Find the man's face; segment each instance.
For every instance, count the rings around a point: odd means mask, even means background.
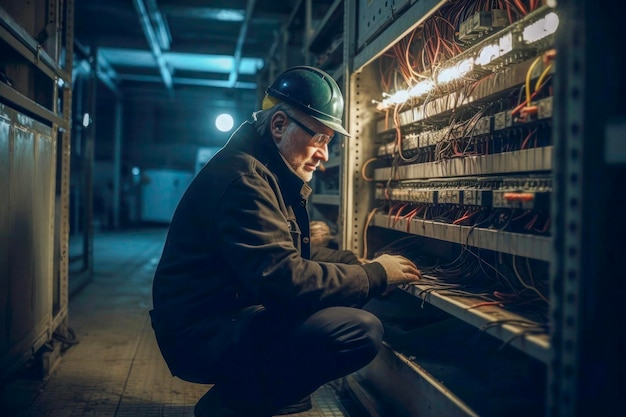
[[[280,111],[274,115],[272,122],[272,134],[279,150],[283,157],[301,179],[306,182],[311,181],[314,172],[318,167],[320,163],[328,161],[328,143],[318,144],[314,143],[312,132],[324,134],[332,137],[334,131],[316,120],[308,116],[301,113],[287,113]]]

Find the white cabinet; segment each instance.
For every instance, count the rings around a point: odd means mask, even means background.
[[[169,223],[180,200],[193,178],[194,173],[185,171],[164,169],[147,169],[142,173],[141,220],[145,222]]]

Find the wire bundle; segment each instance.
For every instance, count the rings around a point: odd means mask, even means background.
[[[495,306],[514,311],[531,318],[543,327],[548,320],[547,315],[548,300],[547,293],[547,268],[542,264],[533,265],[529,259],[500,253],[494,253],[464,246],[460,248],[455,258],[451,260],[444,259],[441,253],[433,253],[419,236],[408,236],[389,243],[377,251],[374,256],[386,253],[402,255],[413,261],[422,272],[418,294],[425,299],[433,291],[450,295],[473,298],[481,300],[468,308],[478,308],[486,306]],[[454,251],[449,251],[443,256],[448,256]]]

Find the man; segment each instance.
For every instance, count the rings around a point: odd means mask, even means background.
[[[268,89],[261,111],[254,113],[253,121],[243,123],[226,144],[200,171],[184,194],[173,217],[161,259],[154,277],[152,323],[161,352],[173,375],[191,382],[215,384],[195,405],[195,417],[265,417],[302,411],[311,408],[310,395],[321,385],[360,369],[376,357],[383,335],[382,324],[374,315],[360,309],[367,301],[401,284],[420,279],[420,272],[412,262],[400,256],[383,255],[363,265],[352,252],[311,246],[307,200],[311,190],[308,184],[320,163],[328,160],[328,143],[336,133],[349,135],[342,126],[343,98],[335,81],[327,73],[311,67],[295,67],[280,74]]]

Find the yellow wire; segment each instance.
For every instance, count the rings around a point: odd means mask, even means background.
[[[540,76],[537,80],[535,87],[535,92],[539,90],[542,86],[542,85],[545,81],[545,79],[548,75],[549,74],[553,64],[549,64],[543,71]]]
[[[533,62],[530,66],[526,76],[526,104],[528,107],[531,103],[531,95],[530,86],[531,76],[533,71],[537,64],[541,61],[542,57],[538,56]]]

